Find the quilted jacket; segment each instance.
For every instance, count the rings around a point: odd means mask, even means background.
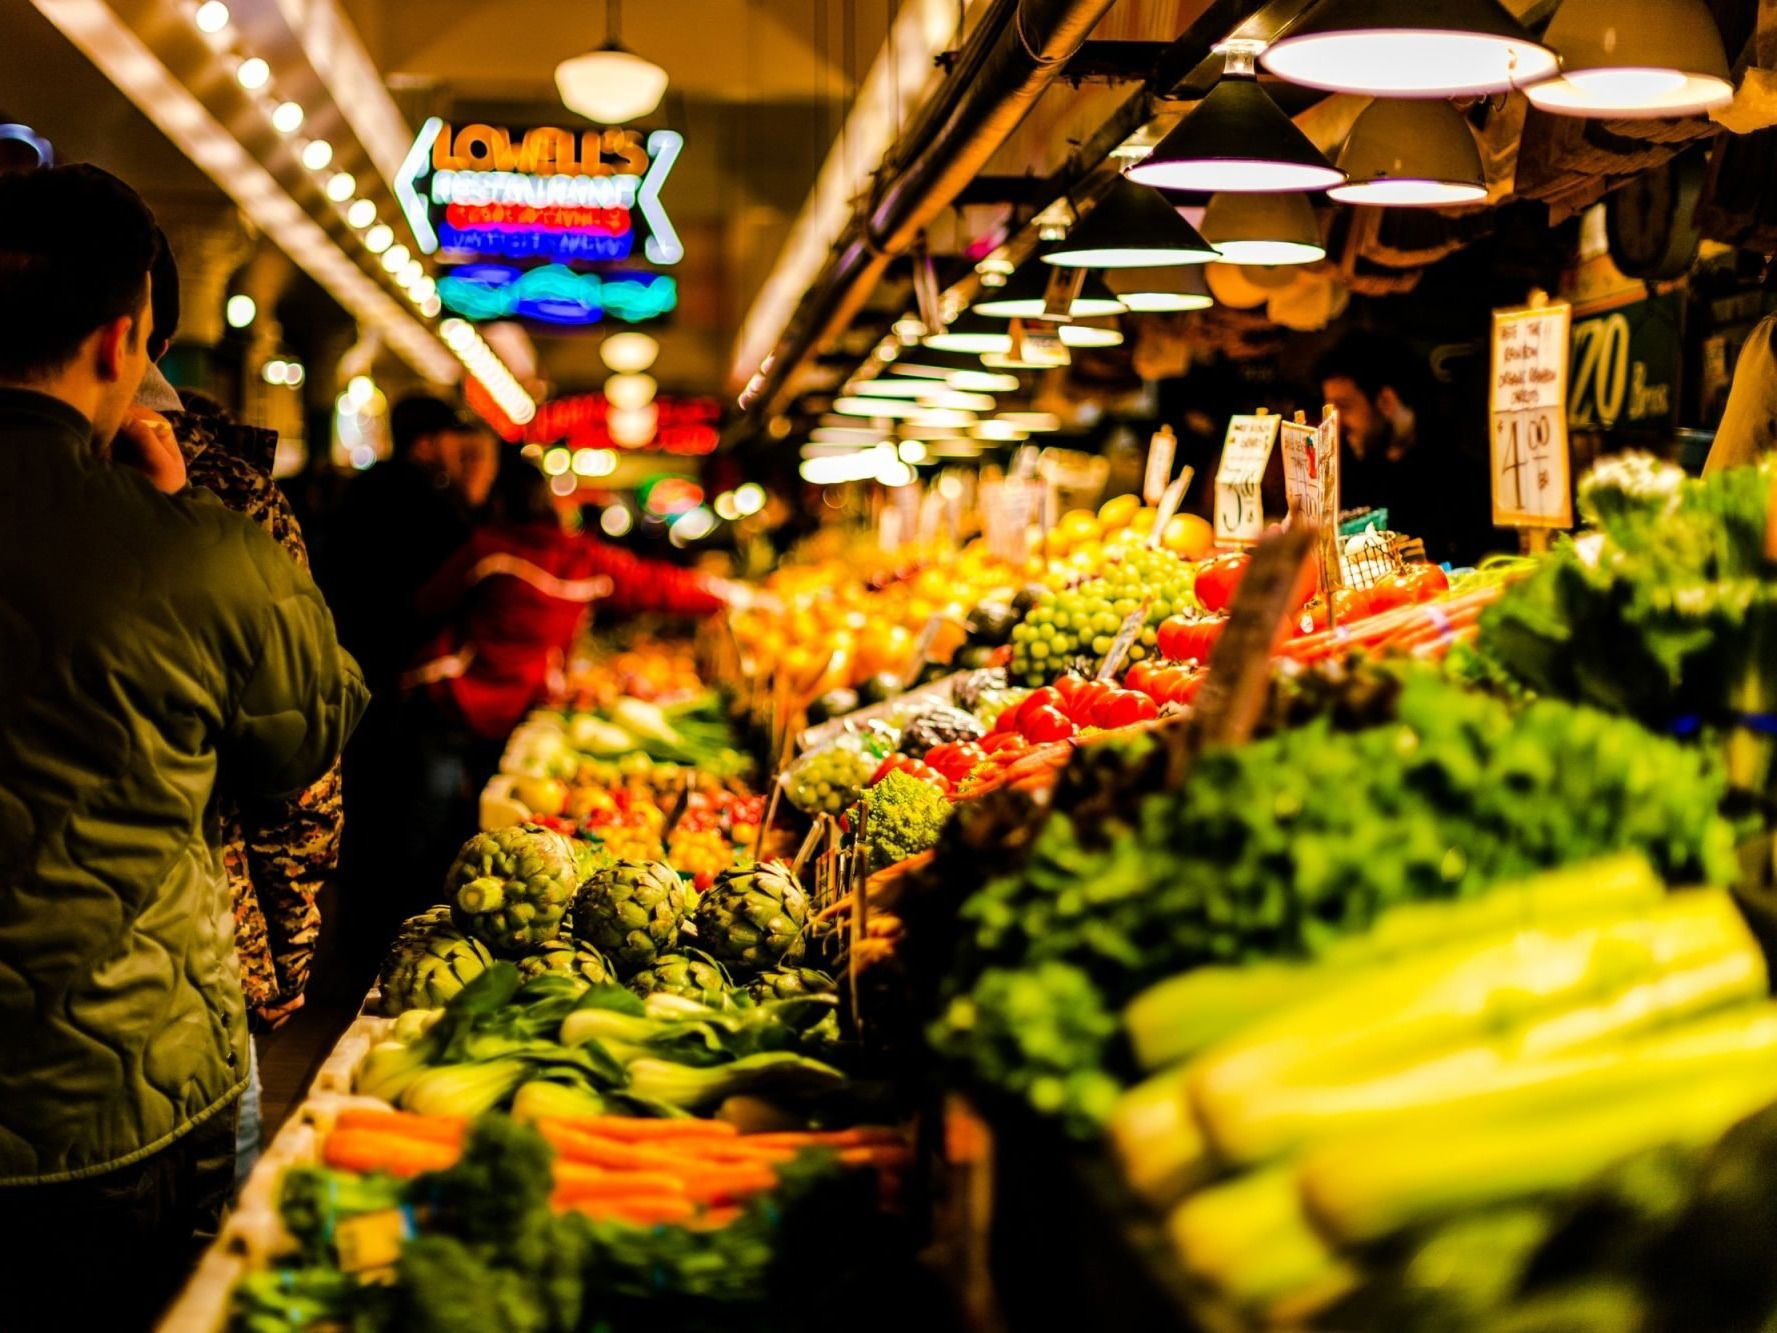
[[[135,473],[101,459],[78,412],[42,395],[0,390],[0,1185],[43,1183],[98,1174],[149,1155],[231,1104],[245,1082],[245,1028],[214,799],[220,769],[230,790],[272,796],[300,790],[329,769],[367,701],[357,667],[338,646],[328,611],[311,581],[267,535],[202,492],[162,497]]]

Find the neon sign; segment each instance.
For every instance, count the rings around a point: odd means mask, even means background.
[[[612,439],[607,420],[613,410],[603,394],[585,394],[550,400],[540,405],[534,418],[524,427],[523,437],[527,443],[546,444],[563,443],[572,448],[595,448],[622,451],[635,449]],[[719,438],[720,405],[715,398],[660,395],[654,401],[657,417],[655,436],[646,447],[659,452],[688,456],[704,455],[715,451]]]
[[[426,120],[395,178],[393,188],[423,253],[441,252],[446,262],[496,256],[594,262],[628,259],[638,245],[648,262],[669,266],[683,258],[683,246],[658,196],[683,147],[683,137],[672,130],[590,129],[580,133],[556,127],[531,128],[521,134],[480,123],[453,128],[437,117]]]
[[[559,325],[580,326],[598,323],[608,315],[628,324],[663,316],[677,305],[677,283],[671,276],[644,272],[617,274],[578,274],[558,264],[527,270],[501,264],[465,264],[438,280],[438,292],[443,305],[472,320],[489,320],[516,316]]]

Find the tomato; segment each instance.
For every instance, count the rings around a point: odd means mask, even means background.
[[[1368,590],[1371,613],[1376,614],[1410,604],[1419,600],[1412,580],[1400,573],[1380,580]]]
[[[1205,673],[1183,666],[1166,667],[1157,673],[1152,683],[1154,700],[1158,704],[1185,704],[1194,699]]]
[[[1134,690],[1119,690],[1106,695],[1100,702],[1094,717],[1095,724],[1107,729],[1127,726],[1157,717],[1158,707],[1153,698]]]
[[[1188,662],[1203,662],[1207,660],[1226,623],[1223,617],[1200,617],[1172,616],[1163,621],[1157,630],[1157,646],[1162,655],[1175,661]]]
[[[983,740],[982,747],[985,752],[996,757],[1006,753],[1014,753],[1029,748],[1029,741],[1017,730],[1005,730],[991,734]]]
[[[1338,589],[1333,592],[1332,604],[1340,627],[1372,614],[1372,599],[1368,590]],[[1329,628],[1326,599],[1317,596],[1304,606],[1296,622],[1300,633],[1305,634],[1323,631]]]
[[[1226,610],[1250,560],[1246,554],[1231,554],[1207,561],[1199,565],[1195,576],[1194,591],[1199,604],[1207,611],[1214,613]]]
[[[1077,727],[1060,708],[1044,705],[1020,717],[1020,727],[1025,737],[1034,744],[1042,744],[1069,738],[1076,733]]]
[[[948,794],[952,785],[950,780],[928,763],[902,753],[896,753],[884,760],[872,778],[869,785],[873,786],[879,783],[891,773],[902,772],[918,780],[937,786]]]
[[[1145,694],[1151,694],[1149,683],[1159,665],[1151,660],[1137,662],[1130,666],[1123,678],[1124,688],[1135,690]]]
[[[1023,701],[1018,705],[1011,724],[1023,732],[1025,719],[1040,708],[1051,708],[1065,712],[1065,701],[1059,690],[1052,686],[1045,686],[1035,690]]]
[[[1414,588],[1416,601],[1427,601],[1448,590],[1449,586],[1448,576],[1441,566],[1432,564],[1409,564],[1400,576]]]
[[[1117,687],[1106,681],[1093,680],[1084,682],[1076,691],[1066,710],[1070,719],[1079,725],[1102,725],[1095,722],[1097,708],[1105,698],[1117,693]]]
[[[1083,677],[1071,673],[1063,676],[1054,683],[1053,687],[1062,699],[1059,706],[1063,710],[1071,713],[1074,700],[1083,686],[1087,683]]]

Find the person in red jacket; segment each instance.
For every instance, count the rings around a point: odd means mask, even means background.
[[[446,626],[404,682],[409,688],[424,689],[442,711],[495,751],[528,712],[547,699],[587,610],[627,613],[651,611],[695,616],[713,613],[744,597],[744,588],[664,563],[647,561],[591,537],[566,531],[540,471],[516,457],[502,467],[490,504],[489,520],[444,566],[420,594],[418,614]]]

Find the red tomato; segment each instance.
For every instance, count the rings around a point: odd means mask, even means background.
[[[1207,561],[1199,565],[1195,576],[1194,591],[1199,604],[1207,611],[1214,613],[1226,610],[1251,558],[1243,554],[1231,554]]]
[[[1103,700],[1117,692],[1117,687],[1106,681],[1093,680],[1084,682],[1075,692],[1066,709],[1068,717],[1078,725],[1102,725],[1095,722],[1096,711]]]
[[[1412,564],[1405,567],[1401,577],[1411,584],[1415,592],[1415,601],[1427,601],[1448,590],[1449,582],[1447,575],[1441,566],[1430,564]]]
[[[1101,700],[1094,718],[1096,725],[1109,729],[1127,726],[1157,717],[1158,707],[1153,698],[1134,690],[1120,690],[1107,695]]]
[[[1225,627],[1225,618],[1173,616],[1162,622],[1157,631],[1157,646],[1162,655],[1175,661],[1188,662],[1200,662],[1207,661],[1215,643]]]
[[[1204,673],[1183,666],[1167,667],[1157,674],[1153,682],[1153,697],[1158,704],[1174,703],[1183,704],[1191,702],[1200,686]]]
[[[1065,711],[1065,701],[1059,690],[1052,686],[1045,686],[1035,690],[1023,701],[1018,706],[1011,723],[1022,732],[1025,719],[1038,709],[1047,707]]]
[[[1074,735],[1077,729],[1074,723],[1058,708],[1046,705],[1036,709],[1021,717],[1020,726],[1025,737],[1034,744],[1042,744],[1066,739]]]
[[[996,757],[1004,753],[1021,751],[1028,748],[1029,742],[1019,731],[1009,730],[997,731],[984,739],[982,746],[984,751]]]
[[[1157,663],[1151,660],[1137,662],[1130,666],[1123,678],[1123,687],[1151,695],[1149,684],[1158,667]]]
[[[1380,580],[1368,590],[1371,613],[1376,614],[1410,604],[1419,600],[1413,581],[1404,575],[1396,574]]]

